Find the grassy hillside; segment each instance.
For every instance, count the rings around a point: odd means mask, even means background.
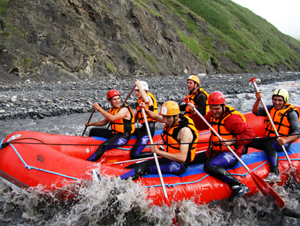
[[[297,68],[294,62],[300,61],[300,42],[294,38],[284,35],[264,19],[258,16],[251,11],[229,0],[162,0],[163,3],[167,5],[185,21],[187,27],[194,37],[192,40],[182,36],[182,41],[195,52],[199,49],[204,49],[203,55],[206,61],[210,55],[213,59],[225,56],[237,63],[242,68],[247,69],[247,64],[254,62],[261,66],[265,64],[273,66],[276,64],[283,64],[290,68]],[[194,21],[184,19],[186,14],[183,6],[186,6],[190,11],[194,13],[193,16],[203,18],[209,25],[209,30],[211,34],[207,35],[196,27]],[[215,39],[220,41],[219,45],[226,47],[223,51],[219,51]],[[180,7],[177,6],[180,2]]]

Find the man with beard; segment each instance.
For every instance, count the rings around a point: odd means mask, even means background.
[[[262,96],[262,92],[256,92],[256,101],[253,106],[252,111],[256,116],[265,116],[265,138],[254,139],[251,143],[247,144],[246,147],[252,147],[261,150],[265,150],[268,156],[270,167],[270,172],[266,178],[263,179],[267,182],[280,182],[281,178],[278,176],[279,172],[278,165],[278,156],[277,152],[282,150],[283,145],[287,150],[291,143],[298,138],[300,133],[299,116],[299,111],[292,105],[288,103],[289,95],[288,91],[284,89],[276,89],[273,93],[272,97],[272,101],[273,105],[268,105],[266,106],[274,123],[276,129],[280,137],[276,137],[276,134],[266,113],[264,107],[260,107],[260,104]]]
[[[226,169],[235,166],[239,160],[229,151],[228,146],[241,158],[243,146],[251,141],[249,139],[255,138],[255,134],[252,128],[245,122],[246,120],[242,114],[226,104],[225,96],[221,92],[217,91],[210,94],[208,101],[210,110],[204,117],[210,124],[219,134],[222,138],[222,141],[213,132],[211,135],[210,142],[210,146],[206,151],[201,153],[196,156],[193,164],[204,163],[204,170],[209,174],[229,184],[233,192],[230,198],[230,201],[243,196],[251,190],[247,186],[243,184],[235,177],[229,173]],[[190,102],[188,106],[192,112],[191,116],[193,119],[198,130],[202,130],[208,128],[204,121],[194,112],[194,105]]]
[[[194,75],[192,75],[187,78],[187,87],[189,92],[187,96],[187,97],[182,100],[186,102],[186,98],[187,98],[189,103],[190,101],[203,116],[206,115],[209,110],[209,107],[207,102],[209,97],[209,95],[204,89],[200,87],[200,81],[198,77]],[[190,116],[191,112],[187,105],[181,105],[180,108],[181,112],[185,110],[185,115]]]

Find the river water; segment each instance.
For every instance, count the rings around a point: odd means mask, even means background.
[[[47,196],[41,196],[36,190],[29,193],[8,185],[0,179],[0,225],[172,225],[172,221],[174,210],[178,210],[178,225],[281,225],[292,217],[300,217],[299,209],[300,199],[298,184],[290,182],[289,186],[281,187],[274,185],[274,190],[286,201],[286,208],[282,210],[278,209],[273,200],[259,193],[253,196],[238,199],[231,203],[226,200],[199,206],[194,204],[192,200],[186,200],[180,203],[172,203],[171,207],[164,206],[160,207],[150,205],[146,199],[144,188],[131,181],[121,181],[117,179],[104,183],[98,184],[91,182],[79,191],[80,198],[66,202],[59,200],[54,201]],[[54,117],[46,117],[42,119],[20,119],[4,121],[0,121],[0,138],[2,139],[12,132],[23,130],[39,131],[49,133],[76,135],[81,136],[85,124],[91,113],[84,113]],[[271,96],[274,88],[286,88],[290,94],[289,102],[295,105],[300,105],[300,81],[283,82],[265,86],[258,86],[264,95],[265,104],[271,104]],[[254,93],[244,93],[246,94],[226,95],[227,103],[243,113],[250,111],[255,100]],[[100,114],[94,113],[93,120],[101,119]]]

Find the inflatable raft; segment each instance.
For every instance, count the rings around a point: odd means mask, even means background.
[[[29,131],[19,131],[9,135],[1,141],[0,160],[0,176],[9,182],[19,187],[27,189],[38,189],[45,193],[52,193],[63,199],[72,197],[76,194],[70,190],[70,186],[77,183],[84,184],[84,181],[92,181],[91,171],[95,170],[101,175],[107,177],[116,177],[128,171],[127,166],[136,162],[131,162],[129,155],[131,147],[135,142],[136,137],[132,136],[127,146],[106,151],[102,157],[98,162],[90,162],[86,160],[98,147],[105,139],[97,137],[85,137],[51,134]],[[172,201],[177,201],[193,199],[195,203],[204,204],[212,201],[225,199],[231,197],[232,191],[227,184],[205,173],[203,168],[203,164],[196,164],[188,167],[185,173],[179,176],[168,174],[163,174],[163,178],[168,196]],[[267,160],[267,156],[264,151],[257,151],[249,149],[249,153],[242,156],[242,160],[247,164],[250,169],[263,178],[267,176],[269,172],[269,165]],[[135,181],[148,188],[148,199],[151,199],[153,204],[160,205],[164,203],[164,198],[159,176],[154,174],[148,174]],[[251,177],[242,165],[239,163],[233,168],[227,170],[250,188],[249,196],[259,191]],[[263,136],[264,131],[263,124],[264,118],[255,116],[251,113],[246,113],[245,116],[248,124],[254,129],[257,136]],[[294,166],[300,169],[299,161],[300,157],[300,139],[297,139],[291,146],[287,152]],[[203,151],[207,148],[210,135],[210,131],[199,131],[199,139],[197,147],[197,151]],[[283,152],[279,152],[279,171],[283,172],[289,165]],[[162,131],[158,130],[152,140],[158,145],[162,143],[160,134]],[[284,184],[287,178],[282,174],[282,181],[280,185]],[[149,151],[149,147],[145,147],[144,151]]]

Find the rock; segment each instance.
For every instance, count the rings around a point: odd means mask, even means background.
[[[111,107],[106,98],[106,93],[111,88],[117,88],[121,94],[121,101],[124,101],[130,92],[136,79],[134,78],[123,80],[111,80],[94,82],[90,81],[72,82],[54,82],[48,83],[42,82],[38,83],[32,82],[29,84],[23,84],[17,83],[8,85],[0,83],[0,109],[1,111],[0,120],[6,120],[12,118],[30,117],[41,118],[69,114],[87,112],[92,110],[94,102],[100,102],[105,110]],[[245,98],[251,101],[254,93],[254,87],[249,85],[249,80],[255,74],[241,74],[237,75],[225,74],[220,74],[216,75],[206,75],[201,78],[201,86],[209,93],[218,90],[231,97],[228,103],[234,103],[238,94],[242,93],[246,93]],[[187,76],[168,76],[166,77],[151,77],[143,80],[147,81],[151,92],[156,97],[159,106],[168,100],[173,100],[179,103],[187,94],[186,80]],[[262,84],[266,85],[273,81],[289,81],[300,78],[300,73],[288,73],[282,72],[280,73],[270,73],[255,75],[260,79]],[[135,108],[137,99],[133,92],[127,101],[128,106]],[[76,86],[75,91],[70,88]],[[18,99],[17,97],[23,97]]]

